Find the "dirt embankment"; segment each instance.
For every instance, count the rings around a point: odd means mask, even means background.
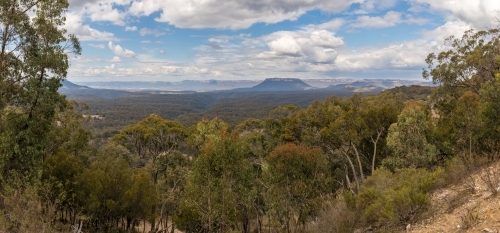
[[[407,226],[407,232],[422,233],[436,233],[441,232],[445,233],[456,232],[473,232],[496,233],[500,231],[500,162],[485,167],[465,176],[459,183],[436,190],[431,197],[431,206],[428,212],[421,216],[421,220],[415,224]]]

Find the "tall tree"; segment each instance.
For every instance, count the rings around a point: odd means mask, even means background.
[[[205,231],[210,232],[228,232],[234,229],[241,227],[245,232],[249,232],[248,223],[249,225],[248,212],[251,210],[253,198],[252,191],[252,164],[248,161],[244,147],[235,135],[231,135],[224,131],[220,131],[218,137],[209,139],[202,147],[193,169],[189,176],[184,195],[184,213],[195,212]],[[239,226],[238,222],[243,222]]]
[[[482,122],[481,139],[480,141],[482,152],[486,154],[490,160],[497,159],[499,158],[500,144],[500,94],[500,73],[496,75],[495,81],[490,81],[485,85],[481,91],[480,105]]]
[[[390,126],[387,138],[387,145],[394,153],[393,157],[386,158],[383,162],[386,167],[392,170],[396,168],[409,167],[419,168],[423,167],[427,168],[433,165],[436,160],[437,150],[434,145],[428,142],[427,137],[430,130],[429,117],[425,109],[421,104],[414,102],[408,102],[406,106],[399,115],[396,123],[394,123]]]
[[[0,193],[5,185],[15,173],[23,181],[33,181],[39,178],[48,133],[53,125],[56,107],[64,107],[64,99],[57,91],[66,75],[69,64],[67,51],[80,55],[80,48],[78,40],[72,35],[68,36],[63,28],[65,21],[63,14],[68,8],[68,0],[6,0],[0,2],[0,119],[0,166],[1,172]],[[35,11],[35,16],[31,19],[28,13]]]
[[[398,114],[402,111],[403,103],[402,96],[393,94],[390,92],[384,92],[376,96],[369,96],[362,99],[362,117],[366,123],[366,134],[364,139],[370,146],[366,149],[373,148],[372,150],[366,150],[367,157],[371,160],[371,173],[374,173],[377,163],[377,158],[379,162],[388,154],[385,145],[385,141],[390,125],[396,122]],[[385,151],[385,156],[381,158],[377,155],[384,153]]]
[[[149,117],[135,124],[129,126],[122,130],[114,139],[123,145],[133,150],[138,156],[147,161],[147,165],[146,167],[150,172],[153,183],[157,185],[161,174],[167,174],[169,162],[169,158],[177,152],[185,137],[185,129],[180,123],[163,119],[159,116],[152,113]],[[153,204],[151,223],[151,230],[156,229],[156,218],[157,206]],[[162,167],[158,162],[161,159],[163,159]]]
[[[450,136],[454,142],[454,148],[457,153],[461,153],[468,160],[472,160],[476,152],[477,141],[481,127],[481,113],[479,103],[479,95],[471,91],[466,91],[458,100],[455,108],[451,116],[451,121],[452,125],[450,126],[452,133]]]
[[[496,75],[500,70],[500,65],[497,60],[500,52],[497,48],[500,46],[500,29],[495,29],[476,31],[471,29],[465,32],[461,38],[457,38],[452,36],[445,40],[445,44],[451,46],[451,49],[441,52],[437,55],[433,53],[429,54],[425,61],[428,65],[428,70],[423,70],[423,77],[427,79],[432,78],[433,82],[438,83],[447,88],[458,88],[468,90],[478,94],[482,85],[487,81],[494,81]]]
[[[318,148],[313,149],[303,146],[290,143],[276,147],[266,158],[266,162],[263,169],[263,178],[267,187],[266,202],[270,209],[268,214],[277,222],[282,223],[279,227],[289,233],[298,231],[300,226],[304,226],[307,219],[315,214],[319,208],[322,201],[321,196],[326,193],[328,167],[326,158],[322,150]]]

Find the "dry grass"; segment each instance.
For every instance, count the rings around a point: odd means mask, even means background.
[[[490,229],[494,232],[500,231],[500,195],[494,195],[496,190],[500,176],[500,162],[486,166],[474,168],[472,172],[462,173],[462,179],[455,183],[452,183],[433,192],[431,198],[432,206],[429,211],[412,226],[409,232],[423,233],[434,232],[480,232],[484,229]],[[495,190],[491,190],[494,186]]]

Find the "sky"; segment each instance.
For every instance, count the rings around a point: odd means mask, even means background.
[[[335,79],[337,78],[421,79],[422,69],[426,67],[425,59],[430,52],[438,53],[449,48],[445,43],[446,38],[453,35],[460,38],[467,29],[481,30],[499,26],[500,10],[500,1],[496,0],[69,0],[70,6],[66,16],[66,31],[79,37],[83,52],[79,57],[71,56],[68,80],[75,82],[136,81],[225,80],[262,80],[266,78]]]

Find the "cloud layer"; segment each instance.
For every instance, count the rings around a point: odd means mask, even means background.
[[[115,77],[135,79],[164,77],[239,79],[260,79],[268,77],[294,77],[319,78],[354,72],[373,74],[382,70],[418,75],[425,65],[424,60],[428,53],[445,49],[443,42],[450,35],[460,36],[466,30],[471,28],[482,29],[496,25],[500,12],[500,1],[494,0],[457,1],[449,0],[410,0],[406,1],[388,0],[235,0],[231,1],[223,0],[171,0],[167,1],[145,0],[70,0],[71,7],[66,16],[68,33],[74,34],[87,46],[93,50],[102,52],[74,59],[70,75],[89,77],[105,74]],[[375,44],[363,43],[352,47],[352,41],[357,32],[362,38],[355,38],[359,41],[369,41],[383,36],[367,33],[366,31],[386,30],[393,33],[388,29],[407,26],[418,28],[407,37],[399,36],[397,40],[380,40]],[[186,43],[175,44],[171,38],[178,35],[186,36]],[[313,18],[321,14],[321,19],[312,19],[306,23],[301,24],[302,17]],[[255,33],[250,29],[256,25],[267,30]],[[272,26],[278,23],[294,25],[282,29]]]

